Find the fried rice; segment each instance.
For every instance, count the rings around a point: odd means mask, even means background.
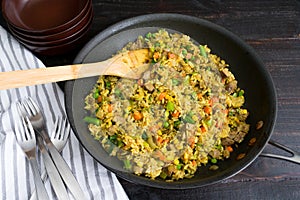
[[[169,33],[163,29],[153,33],[149,33],[144,36],[137,37],[137,41],[127,44],[121,52],[143,48],[150,48],[151,68],[138,80],[134,80],[111,76],[101,76],[90,93],[85,100],[85,108],[89,113],[85,120],[92,136],[100,142],[109,155],[118,157],[124,164],[124,168],[130,172],[154,179],[158,177],[170,181],[192,177],[199,167],[210,164],[216,170],[216,163],[229,157],[234,148],[242,141],[249,130],[249,126],[246,122],[248,111],[243,107],[244,101],[244,91],[238,87],[237,81],[225,61],[216,55],[212,54],[208,46],[195,44],[187,35],[176,33]]]

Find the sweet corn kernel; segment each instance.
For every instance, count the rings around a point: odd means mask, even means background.
[[[179,164],[179,160],[177,159],[175,159],[174,162],[175,165],[178,165]]]

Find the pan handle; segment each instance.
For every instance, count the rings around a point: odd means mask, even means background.
[[[259,155],[266,157],[275,158],[285,160],[299,164],[300,164],[300,153],[297,152],[285,146],[274,141],[270,140],[268,143],[271,145],[281,149],[288,152],[292,154],[292,156],[286,156],[274,154],[268,153],[262,153]]]

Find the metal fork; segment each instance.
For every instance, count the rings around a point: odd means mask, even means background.
[[[75,199],[81,199],[79,200],[85,199],[85,196],[79,184],[72,173],[69,167],[58,151],[53,144],[48,135],[45,120],[41,111],[37,104],[34,102],[32,98],[28,97],[27,99],[24,99],[21,103],[24,109],[27,113],[29,119],[34,129],[40,134],[41,134],[48,148],[54,162],[56,166],[66,185],[69,189]]]
[[[61,152],[67,141],[69,136],[70,130],[70,125],[71,124],[67,123],[67,120],[62,118],[63,117],[58,117],[55,121],[54,128],[51,135],[51,140],[54,145],[59,152]],[[47,174],[45,170],[46,169],[44,169],[41,176],[43,183],[47,178]],[[35,190],[34,190],[30,198],[30,200],[34,200],[37,199],[36,192]]]
[[[21,127],[23,127],[23,131],[19,130],[20,126],[17,125],[16,128],[17,129],[15,135],[16,135],[16,139],[19,145],[22,149],[30,162],[32,170],[34,177],[34,181],[38,199],[49,199],[48,195],[41,179],[38,168],[36,157],[36,139],[34,130],[29,121],[28,117],[21,117]]]

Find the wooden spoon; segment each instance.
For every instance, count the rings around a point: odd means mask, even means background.
[[[44,68],[39,68],[26,70],[22,70],[6,72],[0,72],[0,90],[40,84],[63,81],[68,80],[101,75],[110,75],[128,78],[133,79],[138,79],[142,76],[143,72],[147,70],[149,66],[149,49],[138,49],[140,50],[128,51],[117,55],[107,60],[95,63],[79,64],[60,66]]]

